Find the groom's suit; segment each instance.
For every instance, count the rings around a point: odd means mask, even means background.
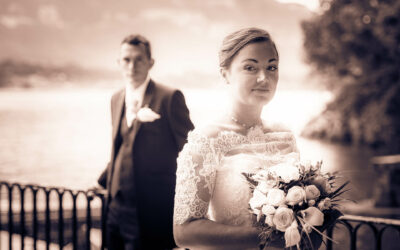
[[[189,113],[183,95],[180,91],[158,84],[150,80],[143,98],[142,107],[146,106],[160,115],[160,118],[151,122],[146,122],[135,119],[131,128],[126,126],[125,109],[125,88],[113,94],[111,101],[112,129],[112,149],[110,162],[98,181],[103,186],[109,190],[106,212],[107,216],[111,216],[110,207],[114,210],[122,209],[122,213],[114,212],[114,218],[120,218],[119,223],[133,224],[135,230],[128,229],[139,241],[140,249],[163,249],[175,247],[172,231],[172,223],[176,174],[176,159],[186,140],[188,132],[193,129],[193,125],[189,117]],[[112,182],[119,179],[116,191]],[[128,210],[126,217],[122,215],[124,210]]]

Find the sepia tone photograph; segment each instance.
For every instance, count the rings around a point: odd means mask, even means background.
[[[124,0],[116,1],[94,0],[0,0],[0,174],[0,249],[18,250],[27,249],[159,250],[172,249],[321,249],[394,250],[400,247],[400,0]]]

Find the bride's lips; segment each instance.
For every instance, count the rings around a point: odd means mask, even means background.
[[[253,89],[253,91],[260,92],[269,92],[269,89],[257,88],[255,89]]]

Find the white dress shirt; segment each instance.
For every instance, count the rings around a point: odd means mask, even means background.
[[[150,80],[150,76],[147,76],[146,80],[139,87],[135,88],[129,83],[126,84],[125,99],[125,113],[128,127],[131,127],[136,117],[137,112],[140,108],[142,106],[144,95]]]

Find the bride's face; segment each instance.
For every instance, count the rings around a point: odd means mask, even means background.
[[[221,73],[232,89],[232,97],[243,104],[248,105],[254,105],[258,106],[267,104],[273,97],[275,93],[278,80],[278,57],[277,52],[271,42],[266,41],[262,42],[251,43],[242,48],[234,57],[229,68],[227,69],[222,69]]]

